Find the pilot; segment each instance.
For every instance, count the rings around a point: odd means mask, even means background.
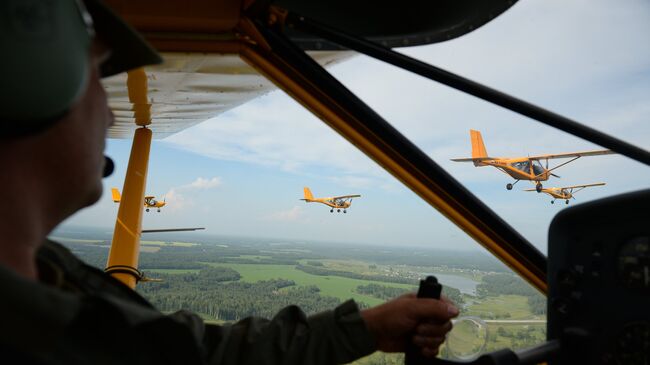
[[[3,213],[0,222],[0,328],[0,353],[4,363],[72,364],[333,364],[346,363],[376,351],[402,352],[410,342],[416,344],[425,356],[434,357],[458,310],[447,300],[420,299],[407,295],[361,312],[353,301],[348,301],[330,311],[307,317],[298,307],[290,306],[282,310],[272,319],[248,318],[232,325],[219,326],[206,324],[196,315],[183,311],[168,315],[161,313],[135,292],[102,272],[83,263],[62,246],[47,240],[48,234],[66,218],[97,201],[101,197],[105,162],[103,153],[107,128],[114,122],[100,78],[138,67],[161,62],[160,56],[131,29],[97,0],[14,0],[0,2],[0,74],[0,119],[1,123],[0,162],[2,169],[0,188],[3,193]]]

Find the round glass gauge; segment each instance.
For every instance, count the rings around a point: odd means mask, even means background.
[[[464,360],[468,361],[476,358],[485,352],[488,336],[488,328],[486,323],[481,319],[477,317],[462,317],[454,322],[453,328],[447,336],[446,342],[446,346],[450,356],[454,359]]]

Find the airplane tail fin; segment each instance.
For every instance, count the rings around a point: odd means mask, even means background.
[[[313,195],[311,191],[308,187],[304,187],[304,199],[302,200],[312,200],[314,199]]]
[[[480,132],[476,130],[470,130],[470,135],[472,147],[472,159],[479,158],[489,157],[488,156],[482,137]],[[477,166],[479,165],[476,160],[473,165]]]
[[[121,195],[118,189],[116,188],[112,188],[111,190],[112,194],[112,198],[115,203],[119,203],[121,199]]]

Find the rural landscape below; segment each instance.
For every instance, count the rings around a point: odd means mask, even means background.
[[[283,307],[294,304],[311,314],[330,309],[348,299],[353,299],[362,307],[374,306],[404,293],[416,291],[419,280],[431,274],[435,275],[444,286],[443,293],[457,304],[461,311],[460,317],[471,320],[458,322],[451,334],[453,338],[441,351],[440,357],[461,359],[466,355],[509,347],[515,349],[530,347],[546,339],[546,298],[487,253],[455,251],[403,246],[380,246],[235,237],[223,237],[192,233],[187,234],[147,234],[142,237],[139,269],[152,281],[139,283],[137,291],[163,312],[171,312],[183,309],[200,314],[208,323],[227,324],[251,316],[271,318]],[[66,228],[55,231],[50,238],[64,245],[89,264],[104,269],[112,233],[104,229]],[[360,360],[354,364],[403,364],[402,355],[376,353]]]

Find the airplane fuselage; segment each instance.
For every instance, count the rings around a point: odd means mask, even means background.
[[[450,160],[457,162],[472,162],[476,167],[487,166],[492,166],[503,172],[516,180],[514,183],[509,183],[505,186],[507,190],[512,190],[513,186],[520,180],[526,180],[535,182],[535,189],[538,193],[542,192],[543,186],[540,182],[549,180],[549,176],[560,177],[551,172],[558,168],[570,163],[584,156],[592,156],[612,154],[612,150],[603,150],[561,153],[538,155],[512,158],[490,157],[486,149],[480,131],[470,129],[471,157],[455,158]],[[570,159],[567,161],[559,164],[549,169],[548,161],[551,159]],[[546,161],[545,167],[539,162],[543,160]]]
[[[154,199],[156,198],[147,196],[144,201],[144,206],[147,208],[160,208],[166,205],[165,201],[161,202]]]
[[[324,204],[332,208],[339,209],[346,209],[350,207],[351,206],[351,202],[347,201],[339,202],[331,198],[320,198],[316,199],[303,199],[308,203],[312,202]]]
[[[550,174],[547,169],[541,166],[538,160],[533,160],[526,158],[515,158],[511,159],[499,159],[487,160],[475,162],[475,166],[492,166],[507,174],[517,180],[546,181],[549,179]]]
[[[572,198],[573,197],[572,193],[569,192],[562,189],[554,188],[546,188],[542,189],[542,192],[547,194],[551,196],[556,199],[562,199],[567,200]]]

